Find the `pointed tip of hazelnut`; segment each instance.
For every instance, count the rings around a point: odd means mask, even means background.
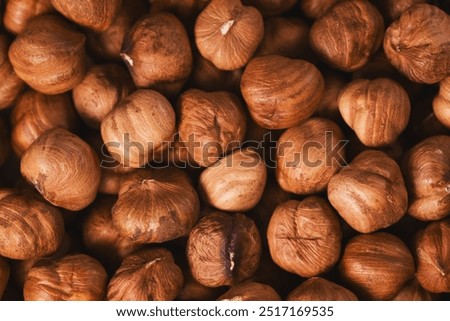
[[[124,61],[132,67],[134,66],[134,62],[132,58],[128,55],[125,53],[121,53],[120,55]]]

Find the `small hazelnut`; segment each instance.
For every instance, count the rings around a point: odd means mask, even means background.
[[[260,13],[256,8],[248,6],[243,6],[240,0],[212,0],[209,4],[199,15],[196,21],[195,28],[195,42],[202,56],[210,61],[218,68],[224,70],[233,70],[243,67],[252,57],[259,45],[263,37],[264,31],[264,26],[263,19]]]
[[[303,277],[309,277],[318,275],[329,270],[335,265],[339,258],[340,254],[342,234],[338,217],[326,200],[319,197],[314,196],[306,198],[302,201],[291,200],[281,204],[276,208],[269,223],[267,234],[268,243],[271,256],[275,263],[288,272],[294,273]]]
[[[220,301],[280,301],[281,299],[277,292],[273,288],[268,285],[256,282],[247,282],[237,285],[233,286],[224,294],[217,299]]]
[[[239,99],[234,94],[222,91],[218,92],[205,92],[195,89],[190,89],[180,96],[178,101],[180,117],[179,126],[179,136],[181,141],[187,143],[189,153],[194,160],[201,166],[206,167],[213,165],[217,160],[232,149],[240,146],[244,138],[246,127],[246,118]],[[198,144],[195,146],[189,146],[193,144]]]
[[[356,295],[349,290],[335,283],[320,277],[312,277],[305,281],[299,286],[289,293],[287,297],[287,301],[358,301]]]
[[[342,0],[300,0],[300,8],[303,14],[309,18],[316,19],[317,19],[323,16],[327,12],[337,3]]]
[[[252,276],[256,271],[259,264],[261,252],[261,243],[259,234],[253,221],[245,215],[237,213],[229,215],[222,212],[215,211],[210,213],[202,218],[192,230],[189,236],[186,249],[189,266],[193,277],[201,284],[210,287],[216,287],[237,284]]]
[[[253,58],[245,69],[241,81],[241,89],[244,99],[248,106],[250,114],[256,124],[264,128],[273,129],[282,129],[291,127],[299,124],[304,121],[314,113],[322,97],[324,89],[324,80],[319,70],[312,64],[304,60],[296,59],[291,59],[280,56],[273,55]]]
[[[124,177],[120,186],[119,197],[112,210],[112,217],[114,226],[120,234],[135,242],[146,243],[161,243],[187,235],[197,220],[200,206],[198,196],[190,181],[189,177],[181,170],[174,168],[165,168],[163,169],[140,169],[133,172]]]
[[[249,4],[255,7],[265,16],[269,16],[278,15],[287,11],[294,7],[297,1],[298,0],[246,0]]]
[[[85,142],[75,135],[62,128],[56,128],[48,131],[35,140],[22,156],[20,170],[25,179],[33,185],[42,195],[46,200],[55,205],[74,211],[80,210],[92,203],[96,196],[100,180],[100,173],[99,160],[93,149]]]
[[[421,286],[416,278],[414,278],[405,285],[400,291],[392,300],[395,301],[432,301],[434,298],[433,294],[427,291]]]
[[[446,219],[441,221],[430,223],[419,237],[416,247],[417,275],[417,278],[421,286],[426,290],[433,293],[450,292],[450,219]]]
[[[65,256],[59,259],[43,259],[36,263],[30,271],[24,285],[23,293],[25,301],[99,301],[104,299],[107,282],[107,273],[99,262],[93,258],[83,254],[74,254]]]
[[[414,261],[412,256],[409,250],[401,240],[395,236],[387,233],[375,233],[371,234],[361,234],[350,240],[347,244],[339,266],[341,276],[363,299],[380,300],[387,300],[392,298],[401,290],[405,283],[413,277],[415,272]]]
[[[310,35],[310,43],[313,49],[318,55],[321,58],[331,66],[349,72],[358,69],[366,64],[369,60],[372,54],[375,53],[381,44],[384,30],[383,19],[381,15],[372,3],[366,0],[349,0],[347,1],[339,2],[320,18],[316,20],[311,28]]]
[[[433,103],[433,110],[436,117],[442,124],[448,128],[450,128],[450,76],[443,79],[440,83],[440,87],[439,94],[434,98]]]
[[[129,70],[137,87],[144,88],[152,88],[164,94],[171,95],[177,94],[181,89],[192,71],[193,59],[190,45],[187,33],[181,22],[171,13],[162,12],[147,16],[139,20],[133,26],[123,44],[121,56]]]
[[[68,19],[71,20],[80,25],[96,31],[104,31],[112,24],[122,5],[122,0],[79,0],[75,2],[64,0],[50,0],[51,3],[56,10]]]
[[[52,206],[34,197],[30,197],[27,195],[21,195],[12,191],[4,195],[0,200],[0,255],[9,258],[23,260],[35,257],[44,256],[51,254],[59,248],[62,242],[64,234],[64,226],[63,219],[59,210]]]
[[[394,21],[388,28],[385,33],[384,40],[384,50],[391,64],[412,81],[420,83],[432,84],[440,81],[449,75],[450,71],[450,43],[448,35],[448,31],[450,28],[450,16],[436,6],[427,4],[416,4],[403,13],[398,20]]]
[[[116,106],[103,120],[101,124],[101,134],[106,147],[111,155],[119,162],[126,167],[131,167],[136,168],[144,166],[152,159],[155,152],[166,147],[165,143],[169,143],[173,138],[175,127],[175,113],[169,101],[162,95],[156,91],[141,89],[133,93],[121,101]]]
[[[357,137],[367,146],[372,147],[384,146],[393,143],[408,124],[410,113],[410,101],[407,93],[400,84],[395,81],[385,78],[379,78],[374,80],[360,79],[353,81],[342,90],[338,99],[339,103],[339,109],[344,120],[356,133]]]
[[[183,275],[181,270],[174,260],[172,253],[166,249],[162,248],[153,248],[140,251],[127,257],[124,261],[111,280],[108,287],[107,295],[107,299],[113,301],[162,301],[173,300],[181,292],[183,284]]]
[[[328,185],[328,199],[333,206],[347,223],[354,229],[362,233],[369,233],[393,225],[401,219],[406,212],[408,204],[408,197],[407,192],[400,169],[396,162],[384,153],[380,151],[368,150],[359,154],[350,164],[332,177]]]
[[[332,176],[340,170],[341,166],[345,165],[345,144],[343,144],[344,137],[339,127],[332,121],[322,118],[311,118],[301,124],[286,130],[281,136],[278,141],[277,148],[277,162],[276,173],[277,181],[284,190],[292,193],[304,195],[325,191]]]
[[[46,95],[31,90],[22,94],[18,99],[11,113],[11,126],[12,124],[11,135],[12,147],[15,153],[20,157],[31,144],[47,130],[60,127],[69,130],[73,130],[77,128],[78,124],[78,118],[73,106],[72,100],[68,94]]]
[[[422,221],[438,220],[450,215],[450,178],[449,174],[450,168],[450,136],[441,135],[428,138],[415,145],[404,157],[402,166],[410,196],[408,214]]]
[[[258,153],[250,148],[239,149],[215,163],[214,166],[205,169],[200,176],[199,183],[205,199],[209,204],[223,211],[246,211],[251,209],[257,204],[261,197],[265,187],[267,173],[265,164]]]
[[[54,10],[52,5],[49,0],[36,0],[32,1],[26,0],[10,0],[7,1],[3,18],[3,22],[5,29],[11,33],[16,35],[20,33],[24,30],[26,25],[28,21],[34,17],[44,14],[48,13]]]
[[[83,78],[85,71],[85,54],[84,50],[85,36],[74,29],[68,22],[57,16],[47,15],[32,18],[27,24],[23,32],[18,35],[11,45],[8,53],[10,61],[17,75],[31,87],[39,92],[50,95],[62,93],[70,90],[78,84]]]
[[[0,300],[2,297],[9,279],[10,271],[10,270],[9,266],[5,258],[0,257]]]
[[[0,34],[0,76],[2,80],[0,84],[0,110],[4,109],[11,106],[14,102],[22,90],[24,86],[24,82],[18,77],[13,68],[9,60],[8,55],[9,46],[10,42],[6,36]]]
[[[427,1],[425,0],[381,0],[377,1],[374,1],[374,3],[380,10],[385,19],[390,22],[399,18],[401,14],[414,5],[420,3],[424,3]]]
[[[127,96],[135,89],[131,78],[126,69],[119,65],[115,64],[108,64],[106,65],[99,65],[91,67],[87,72],[83,80],[73,89],[72,94],[75,107],[81,117],[90,127],[99,128],[101,122],[105,117],[115,106],[119,102]]]

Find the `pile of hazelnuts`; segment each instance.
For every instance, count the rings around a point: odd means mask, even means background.
[[[85,0],[9,0],[1,2],[0,64],[0,298],[14,300],[449,300],[450,284],[450,2],[417,0]]]

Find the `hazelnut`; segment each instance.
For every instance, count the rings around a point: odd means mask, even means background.
[[[285,270],[289,272],[297,274],[303,277],[309,277],[318,275],[331,269],[337,262],[340,254],[342,234],[339,221],[337,216],[327,201],[319,197],[314,196],[306,198],[302,201],[291,200],[281,204],[276,208],[270,220],[267,232],[268,243],[271,256],[275,263]]]
[[[154,89],[168,95],[173,95],[178,93],[181,89],[192,71],[192,54],[187,33],[181,22],[172,13],[161,12],[144,17],[133,26],[123,44],[121,56],[125,62],[130,72],[137,87],[150,88]]]
[[[433,110],[436,117],[442,124],[448,128],[450,128],[450,76],[443,79],[440,83],[440,87],[439,94],[434,98],[433,103]]]
[[[320,18],[316,20],[311,28],[310,35],[310,43],[316,54],[331,66],[349,72],[358,69],[366,64],[369,60],[372,54],[375,53],[381,44],[384,30],[383,19],[373,4],[366,0],[350,0],[339,2]]]
[[[16,104],[11,113],[11,122],[12,126],[11,135],[12,147],[17,156],[21,156],[30,145],[47,130],[60,127],[69,130],[75,130],[78,124],[78,118],[73,106],[72,100],[68,94],[46,95],[31,90],[22,94],[18,99]]]
[[[68,23],[60,17],[49,15],[43,15],[31,19],[27,24],[23,32],[17,36],[11,45],[8,53],[10,61],[17,75],[31,87],[39,92],[50,95],[62,93],[70,90],[78,84],[83,78],[85,71],[85,55],[84,50],[85,36],[77,31]]]
[[[268,285],[256,282],[248,282],[233,286],[224,294],[217,299],[223,301],[280,301],[281,299],[277,292],[273,288]]]
[[[183,287],[183,289],[177,297],[176,300],[187,301],[210,301],[215,300],[225,291],[224,287],[214,288],[207,287],[203,285],[198,282],[187,272],[187,276],[185,277],[185,281]]]
[[[384,50],[391,64],[412,81],[420,83],[432,84],[440,81],[450,74],[450,43],[448,40],[448,31],[450,28],[450,16],[436,6],[425,4],[416,4],[404,12],[399,19],[393,22],[388,28],[385,33],[384,40]]]
[[[337,3],[342,0],[300,0],[300,8],[303,14],[309,18],[316,19],[317,19],[323,16],[328,11]]]
[[[197,220],[200,206],[197,194],[190,181],[189,177],[181,170],[174,168],[165,168],[163,169],[139,169],[127,175],[122,181],[120,186],[119,197],[112,210],[112,217],[114,226],[120,234],[135,242],[146,243],[161,243],[187,235]]]
[[[380,0],[373,3],[380,9],[380,11],[383,15],[387,21],[392,21],[398,19],[401,15],[401,14],[414,5],[420,3],[425,3],[427,0]]]
[[[2,80],[0,84],[0,110],[4,109],[11,106],[14,102],[19,94],[22,90],[24,86],[24,82],[19,78],[13,69],[8,57],[8,51],[10,43],[8,39],[5,35],[0,35],[0,76]]]
[[[176,15],[187,27],[191,28],[196,18],[200,11],[204,9],[210,0],[151,0],[150,13],[154,13],[167,11],[172,13]]]
[[[450,167],[450,136],[445,136],[441,135],[428,138],[415,145],[404,157],[402,165],[406,181],[410,195],[408,214],[422,221],[438,220],[450,215],[450,179],[449,175]]]
[[[247,211],[254,207],[258,202],[262,195],[266,181],[266,166],[258,153],[250,148],[239,149],[218,161],[215,165],[204,170],[200,176],[199,183],[205,199],[209,204],[221,210],[228,211]]]
[[[64,234],[64,226],[63,219],[59,210],[36,198],[25,195],[21,195],[16,192],[10,192],[0,199],[0,255],[9,258],[22,260],[51,254],[59,248],[62,242]]]
[[[419,283],[416,278],[414,278],[405,285],[400,291],[392,300],[395,301],[432,301],[433,299],[433,295],[424,289],[422,287]]]
[[[276,174],[277,180],[281,187],[286,191],[301,195],[318,193],[326,190],[328,183],[333,175],[338,172],[341,166],[345,165],[345,151],[343,141],[344,137],[339,127],[333,122],[329,120],[321,118],[312,118],[301,124],[286,130],[281,136],[278,141],[277,148],[277,161]]]
[[[42,195],[46,200],[55,205],[74,211],[80,210],[92,203],[96,196],[100,180],[100,170],[98,158],[93,149],[86,143],[77,136],[61,128],[56,128],[48,131],[35,140],[35,141],[26,151],[23,155],[21,161],[21,172],[25,179],[33,185]]]
[[[251,5],[255,7],[265,16],[269,16],[278,15],[289,10],[294,7],[295,3],[296,5],[297,0],[247,0],[247,2]]]
[[[421,286],[426,290],[433,293],[450,292],[450,219],[446,219],[441,221],[430,223],[419,237],[416,247],[417,275],[417,278]]]
[[[263,18],[256,8],[248,6],[243,6],[240,0],[212,0],[209,4],[199,15],[196,21],[195,28],[195,41],[201,55],[210,61],[218,68],[224,70],[233,70],[243,67],[251,59],[263,37],[264,29]]]
[[[139,244],[135,243],[119,234],[113,224],[111,211],[116,199],[112,197],[104,197],[97,200],[90,209],[88,214],[84,221],[82,231],[83,242],[87,249],[92,255],[100,260],[107,268],[112,267],[117,268],[124,258],[141,247]]]
[[[343,88],[347,85],[348,81],[340,74],[334,71],[328,71],[324,72],[323,76],[325,81],[324,93],[322,98],[316,110],[315,114],[321,117],[325,117],[340,122],[342,118],[339,110],[339,106],[338,101],[339,95]]]
[[[32,1],[26,0],[10,0],[7,1],[3,18],[3,22],[5,29],[11,33],[16,35],[20,33],[24,30],[26,25],[28,21],[34,17],[53,11],[53,7],[49,0],[36,0]]]
[[[107,282],[107,276],[106,272],[100,263],[95,259],[84,254],[74,254],[65,256],[59,259],[43,259],[35,264],[31,270],[30,270],[24,285],[23,293],[25,301],[98,301],[104,299]]]
[[[408,204],[408,197],[404,181],[399,167],[395,161],[381,151],[368,150],[361,153],[346,167],[332,177],[328,185],[328,199],[333,206],[347,223],[354,229],[362,233],[369,233],[393,225],[401,219],[406,212]]]
[[[206,167],[211,166],[221,157],[232,149],[240,146],[244,138],[246,126],[246,118],[239,99],[233,94],[226,92],[205,92],[195,89],[190,89],[182,94],[179,98],[178,102],[180,114],[179,129],[179,136],[181,141],[187,143],[189,153],[194,160],[200,165]],[[190,146],[194,144],[198,145]]]
[[[354,293],[347,289],[335,283],[320,277],[312,277],[305,281],[288,294],[287,299],[289,301],[357,301],[358,299]]]
[[[101,178],[99,187],[98,192],[104,194],[113,195],[117,195],[119,192],[120,188],[120,184],[123,177],[123,174],[115,172],[114,169],[106,168],[101,167]]]
[[[163,248],[154,248],[140,251],[127,257],[124,261],[111,280],[108,287],[107,296],[108,300],[119,301],[160,301],[173,300],[181,291],[183,284],[183,275],[181,270],[175,262],[171,252]]]
[[[153,157],[153,153],[166,147],[166,144],[172,140],[175,129],[175,113],[169,101],[162,95],[155,91],[142,89],[133,93],[121,101],[103,120],[101,124],[101,134],[106,147],[111,155],[119,162],[126,167],[131,167],[136,168],[141,167],[148,163]]]
[[[210,287],[216,287],[237,284],[252,276],[256,271],[259,264],[261,252],[261,243],[259,234],[253,221],[245,215],[237,213],[231,215],[216,211],[210,213],[202,218],[192,230],[189,236],[186,249],[189,266],[193,277],[201,284]]]
[[[91,67],[87,72],[82,82],[75,87],[72,92],[74,104],[76,109],[85,123],[94,128],[99,128],[101,122],[114,107],[119,102],[131,93],[134,89],[132,80],[128,73],[122,66],[114,64],[100,65]]]
[[[383,146],[393,143],[408,124],[410,112],[410,104],[407,92],[403,88],[400,84],[392,80],[385,78],[379,78],[374,80],[361,79],[355,80],[349,84],[342,90],[338,99],[339,103],[339,109],[344,120],[355,132],[360,141],[367,146],[372,147]]]
[[[406,282],[414,276],[415,270],[413,258],[410,252],[404,243],[397,237],[387,233],[374,233],[372,234],[361,234],[350,240],[347,244],[339,266],[341,276],[363,299],[380,300],[387,300],[393,298],[402,288]]]
[[[250,114],[256,124],[264,128],[273,129],[282,129],[294,126],[304,121],[314,113],[322,97],[324,89],[324,80],[319,70],[312,64],[304,60],[300,60],[290,59],[285,57],[273,55],[253,58],[245,69],[241,81],[241,88],[242,94],[248,106]]]
[[[9,279],[10,271],[9,266],[5,258],[0,257],[0,300],[2,297]]]
[[[56,10],[68,19],[71,20],[80,25],[96,31],[104,31],[112,24],[122,5],[122,0],[78,0],[77,2],[73,2],[65,0],[50,0],[51,3]]]

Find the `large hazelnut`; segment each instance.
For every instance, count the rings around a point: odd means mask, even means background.
[[[357,236],[350,240],[347,244],[339,266],[341,276],[363,299],[382,300],[392,299],[402,288],[407,281],[413,278],[415,272],[414,261],[412,256],[409,250],[403,242],[397,237],[387,233],[375,233],[373,234],[362,234]]]
[[[289,10],[290,9],[296,4],[297,0],[246,0],[249,4],[257,8],[263,15],[267,16],[278,15]]]
[[[46,132],[37,139],[26,151],[23,155],[21,161],[21,172],[25,179],[33,185],[42,195],[46,199],[53,204],[74,211],[82,209],[89,205],[95,199],[100,181],[100,173],[99,160],[93,149],[85,142],[75,135],[62,128],[56,128]]]
[[[402,165],[410,197],[408,212],[411,216],[423,221],[438,220],[447,216],[450,214],[450,178],[449,174],[450,168],[450,136],[441,135],[428,138],[415,145],[404,157]]]
[[[277,144],[277,161],[276,174],[277,180],[281,187],[286,191],[301,195],[318,193],[326,190],[328,183],[333,175],[340,170],[341,166],[346,165],[345,160],[345,146],[343,134],[338,126],[332,121],[322,118],[311,118],[304,123],[288,129],[280,137]]]
[[[0,199],[0,255],[10,258],[23,260],[31,258],[49,255],[56,251],[60,246],[62,242],[64,234],[64,226],[63,219],[59,210],[54,207],[35,198],[27,195],[21,195],[16,192],[10,192]]]
[[[36,0],[32,1],[26,0],[9,0],[6,4],[3,19],[3,23],[6,30],[12,33],[17,35],[23,31],[28,21],[34,17],[47,13],[51,12],[53,9],[53,7],[49,0]]]
[[[301,123],[313,114],[319,103],[322,97],[324,89],[324,80],[319,70],[312,64],[304,60],[291,59],[280,56],[273,55],[253,58],[246,67],[241,80],[241,88],[242,94],[248,106],[252,118],[260,127],[271,129],[279,129],[288,128]]]
[[[221,210],[228,211],[246,211],[252,208],[257,204],[261,197],[265,187],[267,173],[265,164],[258,153],[250,148],[239,149],[218,161],[215,165],[204,170],[201,175],[199,181],[201,189],[207,202],[211,205]]]
[[[291,200],[281,204],[274,211],[267,230],[267,236],[270,253],[272,258],[276,264],[289,272],[297,274],[303,277],[310,277],[318,275],[329,270],[335,265],[339,258],[340,254],[342,234],[338,217],[328,203],[324,199],[314,196],[306,198],[302,201]]]
[[[181,141],[187,144],[189,153],[198,164],[205,167],[210,166],[232,149],[240,146],[244,138],[246,126],[246,118],[239,99],[234,94],[226,92],[205,92],[195,89],[190,89],[182,94],[178,100],[180,116],[179,127],[179,136]]]
[[[199,15],[196,21],[195,28],[195,41],[201,55],[213,63],[217,68],[225,70],[233,70],[243,67],[251,59],[263,37],[264,29],[263,18],[256,8],[242,5],[240,0],[212,0],[209,4]]]
[[[159,243],[175,239],[188,234],[198,218],[199,210],[199,200],[196,192],[192,185],[188,176],[181,170],[174,168],[165,168],[163,169],[140,169],[133,172],[123,179],[120,188],[119,197],[112,210],[112,217],[114,226],[120,234],[135,242],[146,243]]]
[[[99,301],[104,299],[107,282],[107,273],[99,262],[93,258],[83,254],[75,254],[65,256],[59,259],[44,259],[36,263],[29,272],[25,282],[23,291],[24,299],[28,301]]]
[[[395,301],[432,301],[434,298],[433,294],[427,291],[421,286],[416,278],[414,278],[405,285],[400,291],[392,300]]]
[[[423,288],[433,293],[450,292],[450,219],[446,219],[442,221],[430,223],[419,237],[416,247],[417,275],[417,279]]]
[[[339,99],[339,109],[344,120],[355,132],[361,142],[367,146],[372,147],[383,146],[393,143],[408,124],[410,113],[410,102],[407,93],[400,84],[395,81],[385,78],[379,78],[374,80],[360,79],[353,81],[344,88],[340,94]]]
[[[220,212],[212,212],[202,218],[192,230],[189,236],[186,251],[190,270],[194,278],[200,283],[209,287],[216,287],[237,284],[250,277],[256,272],[259,264],[261,252],[261,243],[259,234],[253,221],[244,215],[239,213],[230,215]]]
[[[420,83],[432,84],[440,81],[449,75],[450,71],[450,43],[448,35],[448,31],[450,28],[450,16],[436,6],[427,4],[416,4],[403,13],[400,18],[391,24],[385,33],[384,40],[384,50],[390,62],[401,72],[411,80]]]
[[[433,110],[436,117],[442,124],[448,128],[450,128],[450,76],[443,79],[440,83],[440,87],[438,95],[434,98],[433,103]]]
[[[121,101],[103,120],[101,124],[101,134],[106,147],[111,155],[119,162],[126,167],[131,167],[136,168],[145,166],[153,158],[153,154],[157,151],[165,148],[168,143],[172,140],[175,129],[175,113],[169,101],[162,95],[155,91],[142,89],[133,93]]]
[[[68,130],[74,130],[78,124],[78,118],[73,106],[72,100],[68,94],[46,95],[31,90],[26,92],[19,97],[11,114],[11,122],[12,126],[11,135],[12,147],[17,156],[21,156],[30,145],[39,137],[49,129],[58,128],[64,128]]]
[[[10,271],[10,270],[9,266],[5,258],[0,257],[0,300],[2,297],[9,279]]]
[[[358,299],[354,293],[347,289],[335,283],[320,277],[313,277],[303,282],[300,286],[299,286],[289,293],[287,297],[287,301],[357,301]]]
[[[171,13],[162,12],[146,16],[134,24],[123,44],[121,56],[125,62],[130,72],[137,87],[154,89],[168,95],[173,95],[179,92],[189,76],[192,70],[192,53],[187,33],[181,22]]]
[[[49,0],[55,9],[68,19],[71,20],[80,25],[97,31],[105,31],[112,23],[122,5],[122,0],[79,0],[75,2],[64,0]]]
[[[369,233],[392,225],[400,220],[406,212],[408,204],[408,197],[404,181],[399,167],[395,161],[381,151],[368,150],[362,152],[351,162],[349,166],[344,168],[338,173],[332,177],[328,185],[328,197],[330,202],[347,223],[354,229],[362,233]]]
[[[84,50],[85,36],[74,29],[68,22],[57,16],[46,15],[36,17],[29,21],[22,33],[17,36],[11,45],[9,51],[9,58],[14,69],[18,76],[34,89],[45,94],[49,95],[62,93],[70,90],[78,84],[83,78],[85,71],[85,54]]]
[[[305,14],[308,18],[317,19],[321,17],[329,10],[338,2],[342,0],[300,0],[300,10],[301,8],[303,14]]]
[[[366,64],[369,60],[372,54],[375,53],[381,44],[384,30],[383,19],[373,4],[366,0],[349,0],[347,1],[339,2],[320,18],[316,20],[311,28],[310,35],[310,42],[313,49],[321,58],[331,66],[349,72],[358,69]]]
[[[11,106],[14,102],[19,94],[22,90],[24,86],[24,82],[19,78],[13,69],[8,57],[8,51],[10,43],[8,39],[5,35],[0,35],[0,76],[2,80],[0,84],[0,110]]]
[[[281,299],[277,292],[273,288],[268,285],[256,282],[248,282],[233,286],[225,293],[218,298],[218,300],[223,301],[280,301]]]
[[[72,94],[75,107],[83,120],[91,127],[96,128],[100,127],[100,123],[115,106],[118,103],[132,92],[134,88],[132,80],[126,69],[119,65],[115,64],[108,64],[106,65],[99,65],[91,67],[87,72],[82,82],[73,89]]]

